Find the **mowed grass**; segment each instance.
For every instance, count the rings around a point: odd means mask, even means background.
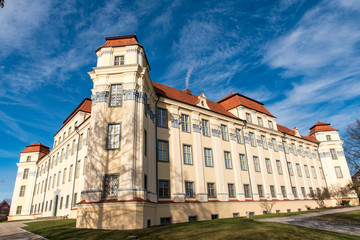
[[[75,229],[75,220],[55,220],[27,223],[28,225],[24,229],[40,235],[48,239],[134,239],[154,239],[158,240],[169,239],[173,240],[178,239],[194,239],[199,240],[204,239],[208,240],[217,239],[274,239],[320,239],[324,240],[341,239],[358,239],[358,237],[319,230],[305,228],[289,225],[275,223],[259,222],[242,218],[230,218],[228,219],[221,219],[187,223],[183,223],[154,227],[138,230],[101,230],[79,229]]]
[[[304,214],[315,212],[320,212],[332,210],[335,208],[324,208],[320,209],[320,208],[318,209],[314,209],[305,211],[295,212],[276,213],[275,213],[259,215],[255,215],[250,217],[252,219],[270,218],[279,217],[284,217],[291,216],[295,215]]]
[[[360,225],[360,210],[356,210],[358,211],[354,211],[342,213],[330,214],[317,217],[317,219],[321,220],[337,222],[339,223],[352,224]]]

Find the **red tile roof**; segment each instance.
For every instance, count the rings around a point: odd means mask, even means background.
[[[45,156],[46,155],[50,152],[49,147],[38,142],[30,145],[25,146],[27,147],[20,153],[22,153],[39,152],[39,156],[38,160]]]
[[[154,88],[156,93],[163,97],[167,98],[181,102],[191,105],[196,106],[199,102],[198,96],[186,93],[186,92],[177,89],[152,81]],[[226,110],[221,104],[208,100],[206,100],[206,102],[211,111],[224,115],[234,118],[238,119],[238,118]]]
[[[310,128],[309,136],[311,136],[317,132],[332,131],[338,131],[338,130],[333,128],[333,127],[329,126],[332,124],[329,123],[319,122],[318,121],[315,125]]]
[[[63,126],[67,123],[80,111],[84,112],[91,113],[92,101],[90,98],[85,98],[77,107],[64,121],[63,124]]]
[[[4,199],[0,204],[0,208],[2,209],[6,209],[5,208],[7,209],[11,207],[10,206]]]
[[[284,126],[277,124],[278,131],[285,133],[289,135],[295,136],[295,131],[288,128]],[[301,134],[301,138],[315,143],[319,143],[318,142],[315,137],[311,136],[302,136]]]
[[[270,113],[265,107],[263,103],[257,101],[245,96],[238,93],[232,93],[220,100],[216,103],[220,103],[227,110],[229,110],[235,108],[239,106],[243,106],[254,110],[263,113],[272,117],[276,117]]]
[[[105,37],[106,43],[96,50],[97,51],[104,47],[112,47],[121,46],[132,45],[136,45],[136,44],[140,45],[135,34],[131,35],[118,36],[110,37]]]

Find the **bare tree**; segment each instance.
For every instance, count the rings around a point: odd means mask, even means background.
[[[345,135],[345,141],[344,148],[347,161],[351,172],[354,173],[359,170],[360,170],[360,119],[357,119],[355,122],[347,126],[346,132]]]
[[[323,188],[321,189],[317,189],[317,191],[316,192],[312,191],[311,192],[309,195],[310,197],[314,199],[317,204],[318,204],[320,208],[324,208],[325,207],[325,203],[324,200],[330,198],[329,190],[327,188]]]
[[[268,200],[268,199],[265,200],[260,201],[259,206],[260,204],[260,206],[263,210],[263,211],[267,213],[271,213],[273,208],[276,203]]]
[[[329,192],[330,196],[334,198],[339,206],[340,206],[342,202],[344,197],[347,197],[350,192],[350,189],[347,187],[343,187],[338,184],[333,184],[329,186]]]
[[[4,8],[5,0],[0,0],[0,7],[3,8]]]
[[[355,192],[357,195],[359,199],[359,203],[360,201],[360,184],[356,183],[354,183],[350,182],[347,186],[350,190]]]

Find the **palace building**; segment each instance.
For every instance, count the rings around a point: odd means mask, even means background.
[[[196,96],[188,89],[181,91],[151,80],[149,76],[150,67],[143,46],[139,44],[136,35],[106,37],[106,43],[97,50],[97,65],[89,74],[93,84],[91,99],[86,97],[65,120],[55,136],[52,149],[40,143],[30,144],[21,152],[9,219],[28,219],[57,216],[76,218],[78,228],[117,229],[136,229],[163,224],[243,216],[248,212],[255,214],[263,214],[265,210],[259,204],[265,201],[275,202],[273,212],[299,211],[318,207],[310,194],[335,184],[346,185],[351,179],[338,131],[328,123],[318,122],[311,127],[308,136],[301,135],[296,127],[291,129],[277,124],[277,118],[267,110],[264,104],[238,93],[232,93],[217,102],[207,99],[204,93]],[[328,198],[325,205],[334,206],[336,201]],[[349,195],[350,202],[355,203],[356,196]]]

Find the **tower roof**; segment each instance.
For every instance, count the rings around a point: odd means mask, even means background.
[[[27,145],[26,148],[20,153],[28,153],[35,152],[39,152],[39,158],[37,159],[40,159],[46,155],[50,152],[50,148],[47,146],[39,142],[38,143],[30,144],[32,145]]]
[[[217,102],[224,106],[226,110],[229,110],[239,106],[243,106],[254,110],[265,114],[272,117],[276,117],[270,113],[265,107],[264,104],[248,97],[240,94],[238,93],[232,93]]]
[[[106,39],[106,43],[96,50],[96,52],[102,48],[107,47],[125,46],[128,45],[140,45],[137,39],[136,34],[134,34],[130,35],[117,36],[109,37],[105,37],[105,41]]]
[[[338,131],[338,130],[333,128],[333,127],[329,126],[331,125],[330,123],[318,122],[316,124],[312,126],[309,130],[310,130],[309,135],[310,136],[316,133],[317,132],[334,131]]]

